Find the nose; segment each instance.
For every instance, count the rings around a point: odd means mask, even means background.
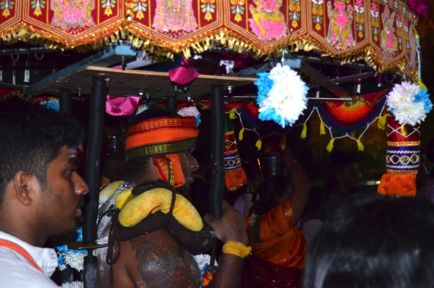
[[[87,194],[89,190],[88,186],[84,180],[77,172],[74,172],[74,190],[77,195],[85,195]]]
[[[199,164],[195,158],[190,154],[192,153],[189,153],[188,156],[190,161],[191,171],[193,172],[199,169]]]

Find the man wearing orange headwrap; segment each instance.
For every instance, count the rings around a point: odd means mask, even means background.
[[[177,220],[170,214],[175,213],[178,197],[172,196],[172,207],[167,214],[150,212],[146,219],[135,226],[126,228],[117,224],[118,209],[113,209],[116,197],[127,188],[136,186],[135,189],[144,185],[165,185],[170,184],[180,194],[187,194],[193,179],[191,175],[199,166],[191,154],[198,134],[195,117],[183,117],[163,109],[151,109],[133,117],[130,121],[126,136],[126,154],[125,183],[121,184],[111,196],[105,198],[100,195],[100,205],[98,237],[100,242],[108,241],[109,249],[98,249],[99,267],[98,281],[100,287],[159,287],[200,287],[200,270],[189,251],[197,253],[209,250],[209,228],[205,227],[200,232],[192,232],[185,228],[176,226]],[[247,244],[241,216],[231,207],[224,202],[223,207],[224,216],[218,220],[206,214],[205,219],[223,242],[232,241]],[[214,279],[208,287],[236,287],[242,270],[243,258],[230,254],[224,254],[225,256]],[[160,221],[166,225],[159,228]],[[157,184],[148,184],[149,180]]]

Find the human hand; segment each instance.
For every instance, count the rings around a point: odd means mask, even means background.
[[[218,239],[225,243],[229,241],[237,242],[242,243],[246,246],[247,242],[246,231],[244,222],[240,213],[234,208],[225,201],[223,199],[222,205],[223,211],[223,215],[221,219],[216,219],[208,213],[204,216],[204,220],[212,227]]]

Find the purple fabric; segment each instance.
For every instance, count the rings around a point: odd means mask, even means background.
[[[181,63],[182,66],[180,67],[169,70],[169,77],[171,81],[180,85],[185,85],[191,82],[197,78],[200,74],[192,67],[190,66],[189,61],[188,59],[184,58]]]
[[[106,113],[107,113],[113,116],[123,116],[132,115],[137,107],[140,100],[140,98],[131,96],[125,97],[112,96],[108,95],[107,97],[106,95]]]
[[[428,0],[410,0],[408,1],[409,7],[418,17],[427,17],[427,14],[429,10],[428,4]]]

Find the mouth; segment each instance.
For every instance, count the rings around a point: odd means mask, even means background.
[[[84,205],[84,200],[81,196],[80,199],[76,207],[75,213],[75,217],[78,218],[82,216],[82,209],[81,209]]]

